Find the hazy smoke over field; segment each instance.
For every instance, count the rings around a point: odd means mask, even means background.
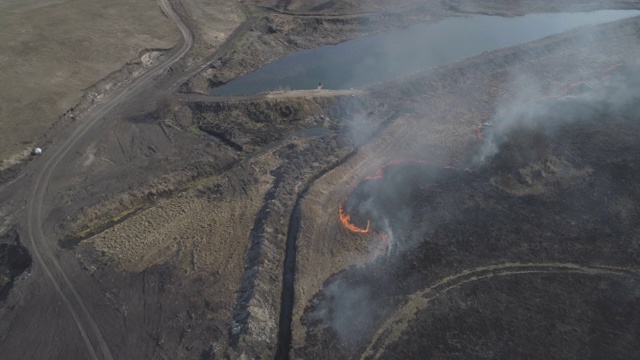
[[[542,133],[552,137],[559,129],[565,126],[578,123],[587,124],[599,121],[605,112],[628,113],[640,97],[640,67],[636,65],[619,65],[594,80],[569,85],[565,90],[561,90],[554,96],[544,96],[534,76],[519,76],[513,85],[518,98],[512,102],[499,104],[496,114],[489,121],[489,126],[483,126],[483,132],[485,140],[480,150],[472,161],[473,165],[480,166],[487,160],[500,151],[501,146],[516,129]]]
[[[597,123],[605,113],[639,113],[635,106],[640,98],[640,66],[628,65],[621,66],[605,74],[605,70],[616,62],[602,62],[605,66],[599,71],[593,70],[591,77],[582,79],[577,73],[558,75],[573,80],[577,79],[587,81],[568,90],[562,87],[552,88],[541,82],[539,74],[512,72],[507,80],[509,91],[495,106],[495,114],[485,121],[491,123],[483,128],[484,139],[476,152],[456,165],[460,171],[467,166],[482,171],[484,166],[501,151],[514,132],[519,131],[527,136],[532,145],[547,146],[534,137],[536,133],[545,138],[552,138],[568,125]],[[381,180],[364,181],[357,186],[346,203],[346,210],[353,215],[353,222],[362,229],[367,226],[366,220],[370,220],[374,231],[389,236],[391,245],[389,255],[401,257],[421,243],[432,228],[443,222],[455,222],[458,209],[445,200],[435,203],[423,203],[437,214],[428,221],[415,214],[410,204],[415,198],[413,190],[422,187],[421,192],[426,193],[435,173],[433,168],[429,168],[426,174],[416,170],[423,165],[415,165],[388,167],[384,187]],[[366,337],[374,317],[382,312],[378,293],[367,286],[354,286],[338,276],[323,289],[322,296],[318,297],[309,318],[333,329],[342,342],[354,342]],[[355,144],[362,144],[377,124],[361,114],[352,118],[346,131]],[[385,158],[392,160],[402,158],[413,145],[418,150],[421,138],[404,139],[403,154],[384,153]],[[402,67],[400,58],[394,55],[393,69]],[[374,160],[380,154],[374,153],[365,156]],[[441,170],[444,164],[440,164],[441,174],[446,174],[448,170]],[[533,153],[523,156],[533,158],[538,154]],[[374,176],[375,169],[365,176]],[[369,234],[370,239],[375,239],[375,234]],[[526,152],[527,142],[521,150]],[[572,81],[567,81],[565,87],[569,86]],[[456,99],[462,103],[466,99]]]
[[[376,302],[371,289],[365,286],[354,287],[342,280],[338,280],[333,282],[324,289],[324,297],[309,316],[309,320],[318,320],[329,326],[338,336],[343,343],[355,343],[362,339],[363,336],[372,330],[372,318],[379,306]]]

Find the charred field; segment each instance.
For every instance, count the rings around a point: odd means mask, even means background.
[[[498,116],[483,130],[485,139],[469,146],[462,164],[476,166],[465,170],[413,160],[391,162],[356,184],[344,200],[340,213],[350,217],[344,226],[353,233],[368,233],[370,241],[386,231],[392,248],[362,265],[350,267],[330,277],[306,307],[300,323],[307,329],[303,345],[295,350],[298,358],[360,358],[364,359],[451,358],[629,358],[640,352],[637,318],[640,304],[638,263],[640,227],[637,222],[640,188],[635,180],[639,175],[640,145],[635,141],[640,134],[640,118],[636,108],[638,67],[630,67],[613,79],[577,96],[555,98]],[[478,156],[496,139],[495,149],[479,163]]]
[[[170,83],[181,91],[161,94],[140,92],[100,121],[61,158],[35,210],[41,213],[43,249],[52,250],[44,263],[29,257],[36,245],[17,241],[30,230],[24,203],[34,178],[17,167],[0,174],[0,232],[16,227],[0,243],[0,350],[14,358],[36,358],[44,352],[58,358],[87,358],[78,329],[94,321],[103,341],[116,358],[230,359],[585,358],[634,358],[639,354],[640,256],[640,185],[640,115],[636,105],[640,99],[640,20],[636,18],[581,28],[520,45],[487,52],[354,90],[284,90],[245,96],[211,96],[207,91],[289,53],[420,22],[478,13],[511,16],[538,11],[638,8],[635,2],[568,1],[492,2],[404,0],[394,5],[384,1],[274,1],[241,2],[247,18],[220,51],[187,80],[177,65],[154,87]],[[46,260],[60,265],[58,280],[69,277],[60,295],[42,272]],[[24,169],[35,169],[55,146],[63,125],[49,136],[44,156],[32,157]],[[78,293],[67,308],[59,300],[71,283]],[[67,312],[73,308],[85,313],[77,324]],[[185,64],[203,54],[201,47]]]
[[[199,354],[204,358],[287,358],[318,359],[448,357],[582,357],[583,353],[629,355],[637,352],[635,326],[620,320],[637,316],[638,188],[633,180],[638,174],[640,124],[636,110],[638,70],[632,64],[639,50],[626,44],[639,38],[636,18],[477,56],[400,79],[353,91],[294,91],[224,99],[198,94],[180,94],[178,102],[141,120],[126,120],[139,130],[131,136],[119,128],[118,141],[94,147],[91,153],[98,176],[110,176],[109,161],[119,161],[122,144],[130,143],[148,158],[145,170],[158,171],[154,164],[168,164],[175,171],[150,183],[95,204],[88,193],[59,199],[79,208],[70,226],[56,231],[84,234],[71,250],[99,284],[110,284],[114,310],[131,329],[141,339],[180,359]],[[526,74],[525,83],[537,83],[535,95],[518,97],[521,74]],[[589,86],[568,86],[586,80]],[[76,161],[83,164],[88,155],[83,154]]]

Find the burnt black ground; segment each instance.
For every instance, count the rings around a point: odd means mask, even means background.
[[[456,169],[445,169],[443,165],[433,165],[412,160],[402,160],[397,163],[388,164],[378,170],[381,174],[367,178],[357,185],[349,195],[344,205],[345,212],[351,216],[351,223],[362,229],[369,227],[372,232],[394,234],[396,238],[400,238],[411,221],[412,211],[405,206],[418,196],[423,195],[429,187],[436,187],[454,176],[469,176]],[[427,203],[432,200],[424,199]]]
[[[389,219],[404,213],[406,226],[396,241],[397,251],[366,266],[347,270],[326,281],[324,288],[309,304],[302,320],[307,329],[306,347],[296,350],[299,358],[359,358],[369,346],[385,359],[440,358],[633,358],[639,354],[640,327],[636,321],[640,307],[640,260],[640,225],[636,220],[639,214],[640,188],[636,180],[640,175],[640,145],[636,140],[640,134],[640,115],[634,105],[640,93],[635,84],[638,75],[631,71],[622,85],[602,84],[592,98],[569,98],[550,101],[540,120],[533,115],[528,121],[551,121],[552,126],[515,126],[504,132],[497,154],[491,157],[473,174],[463,173],[423,187],[405,180],[395,193],[386,185],[383,193],[372,183],[364,183],[352,193],[359,199],[379,199],[373,201]],[[409,296],[426,289],[447,277],[475,269],[510,264],[564,264],[590,267],[609,266],[625,268],[625,274],[567,273],[548,266],[538,272],[511,274],[505,271],[435,289],[428,305],[409,318],[409,324],[398,340],[381,347],[393,333],[389,330],[374,338],[376,331],[410,300]],[[588,175],[571,177],[559,170],[552,174],[534,170],[532,179],[525,179],[523,169],[559,158],[574,171],[589,169]],[[516,194],[494,185],[497,178],[512,177],[516,187],[525,188],[544,183],[544,191]],[[483,147],[469,148],[470,159]],[[350,209],[366,206],[362,203],[349,203]],[[623,85],[627,98],[619,101]],[[400,202],[389,202],[383,199],[404,199]],[[605,94],[595,97],[598,90]]]
[[[222,275],[202,276],[189,280],[169,265],[150,268],[141,273],[120,272],[109,266],[103,266],[97,272],[81,266],[72,251],[56,248],[55,243],[65,232],[56,225],[67,223],[82,207],[96,204],[126,189],[138,188],[149,180],[183,166],[186,159],[210,158],[215,168],[235,159],[236,150],[214,146],[194,134],[163,129],[154,122],[134,124],[115,116],[104,119],[76,149],[86,148],[91,142],[102,139],[117,162],[116,169],[104,172],[84,169],[77,165],[83,154],[74,150],[55,172],[47,190],[49,199],[44,205],[46,218],[44,230],[56,257],[89,308],[115,357],[181,358],[208,357],[225,358],[217,354],[226,351],[225,317],[207,317],[226,305],[208,302],[203,293]],[[464,175],[465,181],[449,182],[417,192],[405,208],[411,211],[411,223],[420,223],[423,228],[409,227],[404,251],[376,265],[329,280],[326,296],[356,314],[343,317],[349,324],[339,329],[354,334],[347,342],[328,340],[322,332],[313,335],[317,351],[306,358],[347,358],[356,356],[384,316],[390,314],[406,295],[445,276],[479,264],[500,263],[511,258],[533,259],[563,257],[576,261],[591,260],[570,256],[572,243],[565,250],[551,249],[530,254],[525,250],[518,252],[517,245],[538,243],[509,221],[530,221],[526,208],[533,205],[552,203],[547,197],[516,201],[489,185],[490,173]],[[21,276],[4,307],[0,308],[2,354],[11,357],[31,357],[40,355],[69,358],[87,358],[78,329],[47,278],[42,275],[42,263],[35,260],[30,276]],[[325,166],[308,167],[318,159],[329,162],[337,147],[324,144],[309,144],[320,151],[298,158],[282,187],[277,188],[279,202],[271,207],[270,221],[275,234],[268,241],[266,266],[257,267],[262,284],[257,298],[270,313],[267,317],[252,316],[248,319],[258,325],[239,348],[249,359],[260,353],[269,358],[275,350],[275,330],[265,337],[277,322],[280,296],[279,285],[288,275],[283,273],[284,239],[287,219],[303,184]],[[514,50],[496,61],[494,55],[487,55],[480,65],[491,69],[537,59],[560,45],[564,48],[571,42],[555,43],[521,52]],[[401,86],[384,88],[386,104],[374,104],[398,112],[408,110],[393,95],[412,101],[412,94],[425,90],[424,78],[404,79]],[[440,95],[445,87],[483,69],[467,65],[452,69],[445,67],[431,93]],[[638,252],[627,239],[618,239],[630,251],[629,258],[619,248],[602,246],[582,250],[603,253],[602,260],[625,263]],[[37,179],[31,177],[51,152],[47,150],[44,156],[35,159],[20,176],[26,174],[15,208],[20,209],[25,193]],[[146,112],[156,97],[151,91],[118,110],[118,116]],[[557,229],[563,229],[563,221],[541,211],[543,219],[536,224],[555,226],[545,231],[538,229],[530,236],[552,236]],[[587,153],[587,164],[596,156],[603,156],[603,166],[598,170],[607,171],[607,154],[602,147],[618,153],[611,145],[626,144],[609,141],[604,133],[600,151]],[[271,45],[250,53],[239,51],[234,59],[255,59],[264,51],[272,57],[280,56]],[[178,71],[154,84],[157,89],[170,88],[182,75]],[[624,174],[636,161],[634,156],[625,163],[611,165],[612,171]],[[245,171],[224,174],[244,189]],[[117,135],[133,135],[132,149],[123,149]],[[278,137],[256,133],[254,139],[259,143],[271,141]],[[475,220],[458,230],[454,222],[471,218]],[[249,69],[246,61],[229,61],[244,71]],[[444,102],[463,97],[465,92],[446,95]],[[306,27],[299,38],[307,38],[317,27]],[[634,237],[634,228],[627,224],[620,231]],[[583,196],[590,189],[582,186],[572,196]],[[636,218],[637,212],[632,205],[625,218]],[[575,220],[582,226],[599,215]],[[257,31],[249,31],[254,22],[247,22],[243,31],[264,35]],[[514,239],[493,239],[506,234],[513,235]],[[629,129],[613,130],[617,137]],[[599,186],[606,186],[607,179],[601,177]],[[62,129],[51,137],[57,142]],[[321,42],[304,42],[309,48]],[[478,242],[468,249],[463,248],[470,242]],[[336,311],[334,319],[346,314]],[[633,21],[623,29],[636,27]],[[347,298],[339,296],[344,293],[355,295]],[[316,19],[300,23],[306,26]],[[588,208],[577,215],[590,213]],[[584,207],[594,206],[586,200]],[[591,144],[579,143],[589,149]],[[285,330],[289,324],[279,324]],[[625,258],[616,260],[618,253]]]
[[[536,358],[625,359],[632,358],[640,352],[640,338],[638,318],[640,311],[637,294],[638,277],[614,277],[558,274],[554,275],[527,274],[501,277],[496,279],[475,282],[434,299],[428,310],[419,313],[413,321],[407,338],[413,339],[396,343],[388,348],[382,357],[390,359],[427,358],[433,359],[500,358]]]
[[[20,242],[20,237],[15,229],[0,237],[0,301],[5,300],[10,291],[13,286],[14,280],[25,271],[29,269],[32,263],[32,259],[27,250]]]

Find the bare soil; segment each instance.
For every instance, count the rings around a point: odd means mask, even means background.
[[[3,30],[0,37],[0,66],[3,70],[0,76],[0,81],[3,85],[0,91],[0,127],[0,159],[6,162],[1,166],[10,165],[17,160],[14,156],[27,148],[32,148],[36,140],[42,136],[58,117],[77,104],[88,88],[130,62],[138,60],[144,53],[145,49],[169,49],[178,41],[178,33],[172,24],[162,13],[156,1],[149,0],[132,3],[125,1],[112,1],[105,3],[89,3],[81,1],[60,1],[0,2],[0,26]]]
[[[225,99],[206,96],[207,90],[290,52],[425,21],[472,12],[512,15],[539,10],[581,9],[585,3],[494,2],[482,8],[471,2],[406,1],[396,6],[381,1],[347,2],[252,1],[235,7],[221,1],[186,0],[175,6],[195,33],[195,48],[146,92],[132,95],[79,140],[54,172],[42,206],[47,244],[88,308],[115,358],[392,358],[411,358],[419,354],[500,357],[578,357],[609,352],[624,357],[638,350],[634,322],[624,324],[621,319],[637,317],[637,236],[638,190],[634,182],[638,154],[636,118],[623,111],[585,107],[597,120],[588,127],[567,127],[532,144],[535,132],[508,133],[498,154],[480,167],[474,156],[484,149],[476,128],[509,105],[525,103],[531,95],[521,96],[519,84],[534,85],[536,97],[561,95],[566,85],[583,80],[599,82],[606,67],[638,59],[638,19],[571,32],[529,44],[484,54],[401,79],[354,91],[295,91]],[[0,308],[0,349],[14,358],[38,357],[44,351],[59,359],[88,357],[79,329],[37,261],[17,277]],[[352,234],[339,223],[338,207],[357,184],[387,162],[400,158],[418,159],[440,167],[455,165],[455,176],[402,185],[409,193],[407,227],[390,224],[399,241],[387,257],[381,249],[383,226],[376,225],[377,234]],[[24,198],[33,185],[32,168],[40,164],[36,157],[23,172],[15,172],[0,186],[0,230],[17,225],[18,234],[25,232]],[[51,135],[51,146],[74,120],[70,119]],[[629,3],[589,3],[593,7],[628,7]],[[182,87],[182,79],[203,69]],[[576,107],[571,99],[557,106]],[[181,86],[182,93],[161,92]],[[625,335],[611,340],[617,330]]]

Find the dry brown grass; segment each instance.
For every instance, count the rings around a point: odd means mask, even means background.
[[[238,188],[238,183],[231,183],[228,177],[210,178],[208,183],[176,197],[159,200],[155,206],[141,212],[121,223],[79,244],[76,250],[87,269],[92,272],[106,264],[118,272],[140,272],[156,265],[169,268],[181,280],[172,287],[171,296],[188,299],[196,293],[215,304],[216,313],[206,320],[213,324],[226,324],[230,321],[237,292],[241,285],[244,267],[255,217],[262,205],[266,191],[271,187],[273,178],[269,173],[270,167],[261,163],[255,165],[253,173],[256,180],[247,188]],[[226,346],[226,336],[217,340],[211,339],[216,354]],[[207,279],[206,287],[194,289],[192,284],[199,279]],[[216,191],[204,191],[208,188],[218,188],[222,194],[216,195]],[[273,156],[268,154],[262,158],[268,157],[267,161],[274,161]]]
[[[139,272],[149,267],[170,261],[187,272],[192,273],[230,269],[239,270],[229,272],[229,281],[236,283],[232,278],[240,275],[250,231],[263,197],[271,181],[271,177],[267,174],[260,179],[259,184],[248,190],[246,194],[241,193],[236,196],[224,196],[219,200],[212,200],[202,196],[196,191],[191,191],[180,196],[159,201],[157,205],[143,211],[128,220],[109,229],[83,242],[82,247],[90,246],[101,252],[107,261],[112,262],[118,271]],[[230,184],[225,184],[225,179],[211,178],[212,183],[220,184],[222,188],[228,190]]]
[[[400,133],[402,128],[412,129],[404,126],[393,126],[364,147],[361,151],[341,166],[331,171],[314,183],[302,204],[303,219],[298,241],[298,266],[296,276],[296,305],[293,318],[294,324],[294,348],[302,345],[304,335],[296,330],[301,330],[300,317],[308,302],[322,286],[323,282],[332,275],[352,265],[365,264],[375,257],[376,236],[371,234],[353,234],[345,230],[339,222],[338,208],[352,186],[367,175],[375,174],[377,168],[390,160],[389,155],[397,151],[397,147],[410,132]],[[398,119],[398,123],[403,123],[409,119]]]
[[[224,0],[182,0],[189,17],[193,20],[196,27],[196,38],[194,54],[196,57],[205,56],[212,52],[226,41],[235,28],[239,26],[246,18],[239,6],[231,2]]]
[[[0,85],[0,159],[6,159],[28,147],[49,128],[56,118],[79,101],[83,90],[125,65],[127,61],[137,58],[141,50],[148,48],[171,48],[180,36],[174,24],[164,16],[155,0],[128,1],[124,0],[94,1],[71,0],[51,1],[0,1]]]

